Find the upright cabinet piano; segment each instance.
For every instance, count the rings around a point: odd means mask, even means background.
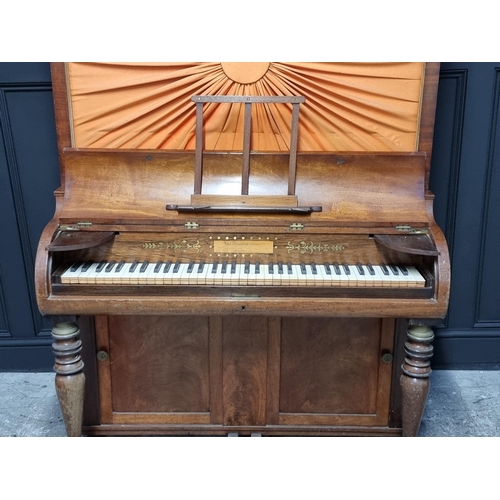
[[[447,312],[451,270],[446,241],[432,214],[433,200],[428,184],[439,66],[433,63],[120,63],[55,63],[52,72],[62,185],[56,192],[56,212],[41,236],[36,259],[36,290],[40,311],[53,319],[56,387],[68,435],[355,435],[417,435],[428,393],[433,330]]]

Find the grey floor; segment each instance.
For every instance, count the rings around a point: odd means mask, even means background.
[[[451,436],[458,437],[473,436],[477,437],[500,436],[500,371],[433,371],[431,378],[431,388],[419,435],[429,437],[442,437]],[[0,373],[0,437],[16,436],[21,437],[55,437],[66,435],[54,388],[54,375],[50,373]]]

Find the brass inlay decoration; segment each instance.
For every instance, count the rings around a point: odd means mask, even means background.
[[[145,249],[158,249],[173,250],[174,252],[183,251],[181,252],[199,253],[202,247],[198,240],[190,241],[184,239],[178,242],[177,240],[170,242],[146,242],[141,245]]]
[[[286,247],[289,253],[296,251],[302,254],[308,253],[311,254],[315,253],[332,252],[339,252],[344,250],[346,246],[339,244],[313,243],[312,241],[310,242],[302,241],[298,244],[294,244],[289,241]]]
[[[265,241],[245,240],[220,240],[214,241],[214,252],[219,253],[240,253],[245,254],[250,253],[269,254],[273,254],[274,250],[274,246],[272,241]]]

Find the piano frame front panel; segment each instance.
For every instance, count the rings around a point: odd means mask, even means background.
[[[98,385],[99,400],[94,408],[87,404],[84,431],[88,434],[224,434],[228,432],[274,434],[329,434],[370,432],[384,434],[401,433],[401,424],[392,419],[397,402],[392,401],[400,370],[393,358],[399,356],[394,351],[395,320],[389,319],[365,318],[304,318],[249,316],[96,316],[95,321],[95,350],[86,354],[92,359],[86,371],[89,386]],[[92,336],[91,332],[85,331],[84,336]]]

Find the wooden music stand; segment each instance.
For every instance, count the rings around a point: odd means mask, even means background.
[[[298,207],[298,200],[295,194],[298,135],[299,106],[306,101],[304,96],[249,96],[221,95],[215,96],[195,95],[190,99],[196,103],[196,132],[194,190],[191,200],[191,205],[167,205],[167,210],[176,210],[180,212],[223,212],[234,213],[239,212],[308,214],[312,212],[321,212],[322,206]],[[240,103],[245,104],[244,120],[242,178],[241,196],[213,195],[202,195],[204,137],[203,130],[203,103]],[[251,115],[253,103],[278,103],[293,104],[292,114],[288,182],[288,195],[255,196],[249,195],[250,158],[251,144]]]

